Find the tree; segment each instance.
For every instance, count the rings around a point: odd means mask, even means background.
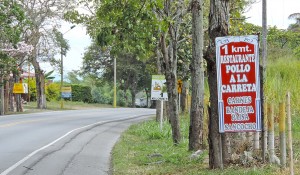
[[[177,79],[177,71],[178,51],[181,41],[184,41],[186,39],[178,40],[182,37],[183,27],[183,19],[187,12],[189,4],[182,0],[168,0],[163,2],[161,1],[154,4],[157,18],[161,23],[161,28],[159,32],[160,43],[160,47],[164,64],[166,81],[167,87],[169,108],[168,113],[172,128],[172,135],[173,141],[175,145],[179,143],[181,138],[178,109],[178,102]]]
[[[191,67],[192,85],[192,103],[190,117],[189,140],[189,150],[197,150],[202,148],[203,140],[203,128],[204,106],[204,72],[203,49],[203,11],[202,0],[193,0],[191,9],[192,9],[192,33],[193,43],[193,55]]]
[[[1,103],[1,115],[5,114],[4,108],[6,110],[4,101],[9,101],[4,99],[4,85],[8,78],[12,70],[16,70],[16,64],[22,62],[19,57],[28,51],[27,48],[28,47],[22,48],[22,46],[27,46],[24,42],[19,42],[21,39],[20,35],[23,31],[23,27],[26,22],[24,12],[20,4],[14,1],[6,0],[2,0],[0,3],[0,56],[1,60],[0,65],[0,69]]]
[[[181,42],[185,40],[181,38],[186,31],[184,29],[184,20],[183,20],[187,13],[189,5],[187,1],[182,0],[150,1],[145,0],[141,1],[129,0],[130,1],[110,0],[105,0],[98,4],[100,6],[95,11],[98,13],[92,13],[96,18],[87,17],[87,15],[79,15],[79,13],[75,11],[70,12],[67,16],[71,21],[84,22],[88,27],[88,31],[93,38],[97,39],[99,43],[107,46],[111,46],[112,50],[111,51],[113,55],[116,52],[127,52],[138,56],[139,59],[146,59],[153,55],[155,47],[158,46],[163,58],[164,73],[166,77],[168,90],[169,102],[169,112],[168,112],[172,128],[172,135],[174,143],[178,144],[180,140],[180,136],[177,93],[177,71],[178,49]]]
[[[209,44],[206,52],[204,57],[207,62],[208,77],[208,81],[210,92],[210,96],[209,119],[209,167],[212,168],[222,168],[222,161],[220,158],[220,147],[219,149],[220,141],[220,135],[218,131],[219,125],[218,109],[217,88],[216,60],[215,49],[216,51],[215,42],[215,38],[221,36],[228,36],[228,31],[229,23],[228,25],[229,17],[229,0],[210,0],[209,24],[208,34],[209,36]]]
[[[29,59],[33,66],[35,71],[37,92],[37,108],[46,108],[45,84],[45,80],[44,71],[41,69],[40,64],[41,61],[46,61],[55,63],[55,55],[61,53],[61,45],[57,45],[55,34],[55,28],[59,28],[61,20],[66,10],[70,8],[74,1],[66,1],[58,0],[60,1],[46,0],[39,0],[35,1],[29,0],[19,0],[24,9],[26,16],[30,22],[29,24],[24,27],[23,37],[26,43],[28,43],[34,47],[34,51],[30,54]]]
[[[297,20],[296,21],[296,23],[292,24],[288,27],[288,30],[291,30],[296,32],[300,32],[300,13],[292,13],[294,14],[290,14],[288,18],[291,19]]]
[[[135,105],[135,96],[137,92],[146,88],[149,86],[150,75],[146,67],[146,63],[138,59],[138,57],[132,53],[121,52],[114,55],[117,59],[117,78],[118,84],[120,89],[124,91],[124,97],[128,105],[129,100],[126,93],[130,89],[132,99],[131,100],[131,106],[134,107]],[[102,48],[94,42],[88,49],[84,56],[83,61],[83,65],[82,70],[84,74],[88,74],[94,77],[99,79],[104,80],[109,83],[112,83],[113,73],[114,75],[113,65],[113,61],[110,56],[109,51]]]

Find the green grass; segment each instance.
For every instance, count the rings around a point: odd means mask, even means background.
[[[189,124],[188,117],[181,117],[182,142],[178,146],[174,146],[171,137],[171,130],[169,124],[165,122],[163,132],[160,132],[158,123],[154,121],[150,121],[132,126],[124,133],[118,143],[116,144],[112,154],[113,160],[113,175],[153,174],[182,175],[195,174],[199,175],[204,174],[213,175],[217,174],[230,175],[238,175],[242,174],[253,175],[276,175],[289,174],[289,169],[281,170],[279,166],[267,164],[254,165],[251,167],[243,167],[239,165],[233,165],[222,170],[208,170],[208,152],[204,150],[204,154],[197,160],[190,160],[189,156],[193,153],[188,151],[188,128]],[[300,123],[300,83],[299,79],[300,75],[300,60],[289,56],[278,58],[268,61],[265,91],[266,99],[267,103],[273,103],[278,112],[278,104],[286,100],[285,94],[289,91],[291,95],[292,122],[294,159],[294,174],[300,174]],[[160,154],[160,157],[152,157],[148,155]],[[278,133],[278,130],[274,132]]]
[[[236,175],[244,174],[253,175],[259,175],[261,174],[270,175],[280,171],[279,167],[272,165],[264,165],[249,167],[232,166],[222,170],[208,170],[208,152],[204,151],[203,155],[194,161],[189,158],[192,152],[188,151],[188,140],[187,136],[188,132],[188,117],[182,117],[181,122],[181,130],[183,134],[183,141],[178,145],[174,147],[171,136],[171,129],[169,123],[164,123],[164,128],[162,132],[160,132],[159,123],[153,121],[149,121],[131,126],[121,137],[119,141],[115,146],[112,154],[113,164],[113,174],[115,175],[154,174],[152,175],[160,174],[185,175],[192,174],[215,175],[213,174]],[[162,155],[160,156],[152,156],[150,155]]]

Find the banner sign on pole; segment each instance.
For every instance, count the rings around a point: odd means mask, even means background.
[[[152,75],[152,79],[151,92],[151,100],[159,100],[168,101],[167,89],[165,76],[163,75]]]
[[[260,86],[259,63],[259,55],[258,36],[254,35],[250,35],[248,36],[237,36],[217,37],[215,41],[216,43],[216,59],[218,91],[218,100],[219,122],[219,133],[230,132],[240,132],[261,131]]]
[[[71,98],[72,96],[72,90],[71,86],[67,87],[62,87],[61,97],[64,98]]]

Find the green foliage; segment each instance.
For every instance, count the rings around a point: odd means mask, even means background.
[[[6,43],[6,44],[10,43],[15,44],[20,40],[20,36],[23,30],[23,28],[22,24],[24,23],[25,19],[25,15],[23,10],[21,6],[17,1],[5,0],[1,0],[0,3],[0,43]]]
[[[11,58],[7,54],[3,53],[0,50],[0,75],[3,76],[10,74],[11,71],[17,70],[16,64],[16,60]]]
[[[28,79],[26,79],[23,81],[27,83],[28,83],[28,87],[29,92],[30,96],[30,101],[36,101],[37,99],[37,95],[36,97],[37,92],[36,87],[36,83],[35,79],[31,78],[29,80],[29,84],[28,81]]]
[[[290,91],[292,95],[292,103],[293,107],[300,111],[300,107],[299,109],[298,105],[300,102],[298,97],[300,96],[299,87],[300,87],[300,83],[298,80],[300,76],[300,61],[291,56],[287,56],[276,60],[273,60],[267,67],[267,75],[266,86],[267,84],[266,90],[267,100],[270,102],[276,102],[274,103],[284,102],[287,91]]]
[[[58,83],[51,83],[48,85],[46,85],[46,100],[48,101],[59,100],[60,96],[60,84]]]
[[[92,93],[91,91],[93,99],[93,100],[95,103],[106,104],[112,104],[113,102],[113,89],[109,85],[105,83],[105,84],[101,85],[103,86],[97,87],[93,87],[92,89]]]
[[[118,90],[117,93],[117,105],[120,106],[124,107],[127,106],[131,106],[131,103],[130,105],[128,101],[130,97],[131,99],[131,95],[128,91],[124,92],[123,90]]]
[[[163,174],[186,175],[194,175],[192,174],[206,175],[225,174],[223,175],[256,174],[272,175],[281,168],[270,165],[271,166],[240,167],[233,166],[220,170],[208,170],[208,152],[204,151],[200,157],[194,160],[190,158],[192,152],[188,152],[188,142],[189,120],[189,116],[180,116],[181,130],[183,134],[183,140],[180,144],[175,146],[172,141],[170,124],[167,122],[163,122],[163,130],[160,131],[159,123],[152,120],[131,126],[121,137],[120,141],[115,146],[112,153],[113,167],[113,174],[118,175],[145,174]]]
[[[93,101],[92,95],[91,92],[91,87],[87,86],[77,85],[71,85],[72,91],[72,101],[81,101],[87,103],[92,103]]]
[[[278,58],[286,56],[284,55],[289,55],[292,51],[296,57],[300,58],[300,33],[292,31],[293,30],[285,30],[277,29],[276,25],[275,27],[270,27],[268,30],[268,46],[272,49],[270,53],[272,54],[272,58],[276,57]]]

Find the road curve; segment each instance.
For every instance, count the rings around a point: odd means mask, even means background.
[[[14,115],[0,117],[0,175],[55,175],[94,175],[109,174],[110,151],[122,132],[126,129],[133,123],[148,119],[155,114],[155,110],[138,108],[134,109],[126,108],[118,108],[116,109],[71,110],[67,111],[51,112],[30,114]]]

